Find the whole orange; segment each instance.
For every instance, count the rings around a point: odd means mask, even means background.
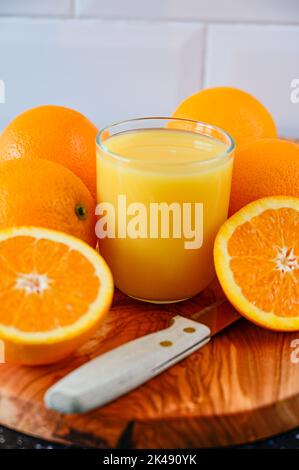
[[[95,247],[95,207],[94,200],[84,183],[71,171],[56,163],[40,159],[18,159],[0,163],[0,229],[15,226],[35,226],[44,227],[68,233],[81,239]]]
[[[219,127],[228,132],[234,139],[238,147],[239,146],[256,139],[267,137],[277,137],[277,132],[276,127],[272,117],[266,108],[255,98],[251,95],[239,89],[228,87],[215,87],[201,90],[183,101],[174,112],[173,117],[190,119],[198,121],[202,121]]]
[[[292,142],[280,139],[261,139],[248,144],[236,151],[234,164],[231,195],[229,213],[233,214],[247,204],[257,199],[268,196],[276,196],[280,195],[287,196],[299,197],[299,145]]]
[[[63,165],[71,170],[82,179],[94,197],[96,193],[96,167],[95,162],[96,148],[95,140],[97,132],[97,128],[84,116],[75,110],[59,106],[49,105],[34,108],[26,111],[15,118],[5,129],[0,137],[0,160],[8,160],[13,158],[28,157],[36,157],[54,161]]]

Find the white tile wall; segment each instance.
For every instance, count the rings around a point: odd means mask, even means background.
[[[1,117],[0,126],[26,108],[47,103],[54,103],[74,107],[87,115],[98,125],[106,124],[112,121],[132,117],[147,115],[167,115],[173,111],[180,100],[201,87],[203,28],[199,25],[169,24],[158,24],[150,25],[146,23],[127,24],[123,22],[92,20],[65,20],[4,19],[0,21],[0,78],[4,80],[6,87],[6,103],[1,105]]]
[[[292,80],[299,77],[299,26],[283,26],[213,25],[208,29],[206,65],[204,86],[210,86],[227,85],[241,88],[250,92],[263,102],[272,113],[278,124],[279,130],[282,135],[299,137],[299,105],[291,102],[291,84]]]
[[[0,15],[19,16],[25,15],[34,16],[66,16],[72,14],[73,10],[74,4],[73,0],[0,0]]]
[[[292,79],[299,79],[299,0],[52,0],[0,0],[0,128],[17,114],[26,108],[44,103],[55,103],[76,107],[100,125],[111,121],[139,115],[170,114],[181,99],[203,86],[226,85],[237,86],[253,93],[269,107],[278,122],[280,134],[299,137],[299,105],[290,101]]]
[[[285,22],[290,23],[299,22],[299,4],[298,0],[111,0],[107,1],[97,0],[75,0],[76,10],[76,15],[89,16],[102,16],[128,18],[175,19],[176,20],[237,21],[247,22],[251,21],[260,22]]]

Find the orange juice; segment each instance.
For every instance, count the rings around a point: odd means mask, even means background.
[[[107,129],[98,135],[97,160],[97,195],[101,227],[100,250],[112,270],[117,288],[133,297],[154,302],[172,302],[191,297],[206,287],[214,277],[212,249],[217,230],[227,217],[231,182],[233,145],[231,138],[222,131],[203,124],[198,125],[200,132],[165,124],[145,120],[126,122],[124,127]]]

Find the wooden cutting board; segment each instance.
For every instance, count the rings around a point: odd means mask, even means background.
[[[129,340],[167,326],[169,318],[178,313],[188,316],[214,301],[219,294],[216,284],[192,300],[166,306],[147,304],[132,300],[120,293],[116,293],[113,307],[106,321],[96,335],[71,358],[51,366],[30,368],[6,364],[0,365],[0,423],[16,430],[50,440],[95,447],[177,448],[222,446],[246,442],[283,432],[299,425],[299,364],[292,363],[290,359],[293,349],[290,344],[299,334],[282,334],[263,330],[242,319],[217,336],[205,347],[135,391],[100,409],[81,415],[63,415],[46,409],[43,404],[43,396],[47,388],[70,371],[90,359]]]

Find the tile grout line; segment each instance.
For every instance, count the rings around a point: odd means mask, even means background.
[[[107,15],[97,16],[79,15],[76,6],[76,0],[71,0],[69,13],[67,14],[48,15],[38,14],[20,15],[12,14],[0,15],[0,20],[37,20],[46,20],[53,21],[57,20],[74,21],[78,21],[121,22],[137,24],[163,24],[202,25],[209,27],[210,26],[230,26],[235,27],[239,26],[246,27],[282,27],[299,27],[299,21],[289,22],[282,21],[272,22],[254,20],[250,21],[240,20],[219,20],[210,18],[206,19],[195,18],[150,18],[138,17],[112,16]]]
[[[201,88],[204,88],[205,84],[205,72],[206,68],[207,48],[207,40],[208,28],[208,24],[206,24],[204,23],[202,27],[203,27],[203,38],[202,57],[202,68],[200,76],[201,84]]]
[[[70,17],[75,19],[79,18],[79,16],[77,12],[78,11],[77,6],[77,0],[70,0],[71,2],[71,13]]]

